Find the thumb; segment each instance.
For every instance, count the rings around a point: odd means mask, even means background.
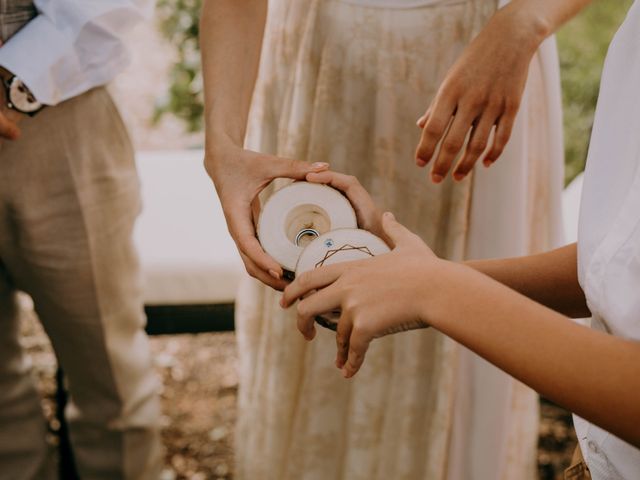
[[[270,175],[274,178],[289,178],[299,180],[304,180],[307,174],[312,173],[318,173],[328,170],[330,164],[323,162],[310,163],[292,159],[276,157],[274,162],[270,163]]]
[[[384,212],[382,219],[382,228],[384,233],[394,248],[401,246],[412,240],[413,234],[405,227],[397,221],[391,212]]]

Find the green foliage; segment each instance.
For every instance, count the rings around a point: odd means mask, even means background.
[[[584,169],[596,103],[598,95],[603,62],[611,39],[621,22],[633,0],[598,0],[565,26],[558,34],[562,81],[564,112],[564,124],[566,163],[566,182],[570,181]]]
[[[159,0],[158,7],[159,24],[162,34],[176,47],[177,60],[172,67],[170,73],[171,85],[166,96],[157,103],[154,114],[154,122],[159,121],[163,115],[170,113],[184,121],[189,132],[201,131],[203,127],[203,85],[200,64],[200,54],[198,42],[199,34],[199,22],[202,0]]]
[[[584,169],[589,139],[598,92],[603,60],[611,39],[633,0],[597,0],[575,19],[568,23],[558,34],[564,103],[564,124],[566,160],[566,177],[567,183]],[[172,114],[184,121],[190,133],[203,129],[203,110],[202,80],[198,44],[199,22],[202,0],[159,0],[158,7],[161,32],[176,47],[177,59],[171,70],[171,85],[166,97],[156,104],[155,117],[156,121],[166,114]]]

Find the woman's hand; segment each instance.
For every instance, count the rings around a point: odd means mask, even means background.
[[[348,198],[356,213],[359,228],[367,230],[382,238],[389,243],[382,228],[382,212],[378,209],[370,195],[355,176],[348,175],[332,171],[326,171],[319,173],[311,173],[307,175],[306,180],[312,183],[326,184],[340,191]]]
[[[335,264],[304,273],[285,289],[281,304],[285,309],[298,300],[298,328],[309,341],[315,336],[314,320],[316,316],[330,311],[341,310],[336,336],[337,348],[336,366],[342,369],[344,376],[348,378],[356,374],[363,362],[370,342],[376,338],[403,331],[427,327],[428,323],[423,309],[430,290],[424,287],[431,281],[446,262],[437,258],[421,239],[396,221],[392,214],[386,212],[382,218],[382,228],[394,247],[392,252],[365,260]]]
[[[260,211],[258,195],[273,179],[281,177],[302,180],[310,173],[328,169],[328,163],[310,163],[252,152],[230,144],[224,146],[218,143],[215,152],[205,157],[205,167],[214,183],[223,208],[229,231],[237,246],[247,271],[251,276],[276,289],[282,290],[286,284],[282,277],[283,273],[280,265],[263,250],[256,236],[255,221]]]
[[[546,24],[527,3],[520,1],[508,5],[495,14],[476,38],[472,41],[449,71],[427,112],[417,122],[423,133],[416,152],[416,164],[423,168],[437,155],[432,165],[431,178],[434,183],[440,183],[452,168],[455,180],[463,180],[482,156],[485,166],[489,166],[498,159],[509,139],[527,79],[530,62],[539,45],[549,32]],[[464,153],[456,166],[451,165],[463,149]]]

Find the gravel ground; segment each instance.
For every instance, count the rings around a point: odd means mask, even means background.
[[[233,478],[233,435],[236,413],[237,376],[235,371],[236,351],[234,333],[155,337],[150,340],[156,371],[162,380],[161,394],[163,415],[161,419],[166,468],[160,480],[225,480]],[[56,360],[47,337],[30,307],[29,299],[25,299],[21,340],[31,359],[34,375],[42,397],[43,411],[53,430],[58,429],[55,417],[55,385]],[[52,435],[49,442],[55,447],[57,439]]]
[[[237,358],[234,333],[154,337],[151,341],[156,369],[163,382],[162,395],[162,435],[166,450],[165,461],[166,467],[161,480],[225,480],[233,478],[233,443],[236,414],[236,397],[238,385],[235,364]],[[541,480],[561,480],[576,444],[570,415],[563,409],[543,400],[541,404],[541,416],[538,461]],[[32,359],[34,370],[43,399],[43,408],[48,419],[54,423],[55,359],[47,338],[31,310],[27,308],[24,316],[22,340]]]

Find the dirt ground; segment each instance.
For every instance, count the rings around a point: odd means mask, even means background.
[[[233,478],[233,457],[234,427],[236,416],[236,398],[238,386],[235,364],[237,357],[234,333],[224,333],[157,337],[152,338],[151,342],[156,370],[162,380],[162,435],[166,450],[165,458],[166,466],[160,480],[228,480]],[[570,415],[564,410],[543,399],[541,403],[541,416],[538,461],[541,480],[560,480],[575,447],[575,441]],[[26,300],[22,341],[32,359],[34,370],[43,399],[43,408],[46,416],[55,428],[55,359],[47,338],[29,307]]]

